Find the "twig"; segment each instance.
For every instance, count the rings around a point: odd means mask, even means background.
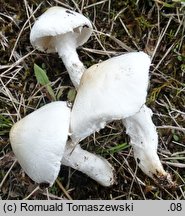
[[[185,128],[178,127],[169,125],[165,125],[161,126],[157,126],[158,129],[171,129],[178,130],[184,132],[185,132]]]
[[[21,35],[24,30],[25,26],[26,28],[27,23],[29,23],[31,18],[32,18],[32,17],[37,11],[40,7],[42,3],[39,4],[39,5],[30,16],[26,21],[23,26],[19,33],[13,48],[10,56],[9,61],[11,60],[17,45]]]
[[[1,188],[9,174],[15,164],[16,164],[17,160],[14,160],[14,161],[9,169],[5,175],[3,179],[0,184],[0,190]]]
[[[24,200],[26,200],[30,198],[34,193],[40,189],[40,187],[38,185],[28,196],[23,199]]]
[[[109,0],[101,0],[103,1],[99,1],[92,4],[84,7],[84,9],[90,8],[100,4],[102,4],[108,1]]]
[[[171,22],[172,18],[172,16],[170,17],[165,29],[164,30],[161,35],[160,35],[154,50],[152,57],[151,56],[151,61],[153,61],[154,57],[159,46],[168,28]]]
[[[72,198],[63,186],[61,182],[57,179],[56,182],[60,188],[69,200],[74,200]]]

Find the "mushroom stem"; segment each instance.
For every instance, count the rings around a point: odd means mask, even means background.
[[[62,159],[62,163],[63,165],[71,167],[77,170],[82,172],[90,177],[96,181],[103,186],[111,186],[115,181],[114,174],[114,170],[107,160],[97,155],[91,153],[82,149],[79,144],[75,146],[70,142],[68,142],[66,146],[64,155]]]
[[[76,47],[77,47],[76,43],[76,39],[75,32],[72,34],[71,32],[63,35],[57,36],[55,43],[55,48],[62,60],[69,74],[71,80],[76,89],[77,89],[80,83],[80,78],[81,80],[82,75],[86,68],[85,68],[83,64],[80,60],[78,55],[76,51]]]
[[[133,145],[134,156],[139,166],[143,172],[153,179],[156,183],[170,187],[174,184],[173,183],[170,176],[164,169],[157,154],[158,135],[157,134],[155,125],[153,124],[151,116],[152,116],[152,111],[145,105],[143,105],[139,112],[138,112],[134,115],[130,117],[123,119],[123,124],[125,125],[127,134],[130,136],[131,142],[132,147]]]

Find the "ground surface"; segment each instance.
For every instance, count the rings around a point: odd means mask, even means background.
[[[152,1],[132,0],[128,1],[106,0],[99,1],[89,0],[85,1],[81,0],[64,1],[56,0],[41,1],[31,0],[21,0],[17,1],[9,0],[0,0],[0,170],[0,199],[22,199],[30,195],[30,199],[47,199],[47,195],[51,199],[172,199],[185,199],[185,88],[184,84],[185,62],[185,46],[184,42],[185,28],[185,6],[178,1]],[[152,56],[152,66],[150,70],[150,82],[147,103],[154,113],[153,120],[158,127],[159,139],[158,153],[164,166],[172,175],[178,186],[175,190],[160,188],[136,167],[132,150],[128,144],[129,140],[120,122],[113,122],[104,129],[83,141],[81,145],[90,151],[100,154],[108,159],[111,164],[115,167],[117,176],[117,184],[109,188],[104,188],[81,173],[63,166],[57,181],[49,190],[47,194],[44,188],[32,193],[37,186],[23,171],[16,161],[9,142],[9,131],[13,123],[44,104],[52,100],[46,89],[39,85],[34,74],[33,67],[34,63],[45,69],[58,100],[64,100],[69,99],[73,88],[61,59],[55,54],[45,54],[33,49],[29,41],[30,28],[37,16],[41,15],[49,6],[60,5],[76,11],[80,11],[92,21],[94,29],[93,34],[87,43],[78,50],[80,58],[87,67],[118,54],[134,50],[143,50]]]

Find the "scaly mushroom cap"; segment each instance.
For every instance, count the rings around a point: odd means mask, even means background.
[[[150,59],[148,55],[143,52],[132,52],[112,58],[99,64],[94,65],[85,71],[82,77],[76,98],[73,107],[71,117],[71,124],[70,129],[72,134],[71,137],[74,143],[78,142],[94,132],[97,131],[105,126],[107,122],[118,119],[122,119],[131,116],[137,112],[145,102],[147,93],[148,79],[150,63]]]
[[[52,185],[57,177],[60,169],[61,161],[64,152],[68,134],[70,118],[70,109],[67,107],[66,102],[53,102],[48,104],[33,112],[16,123],[14,125],[11,129],[10,134],[10,140],[13,151],[16,156],[18,161],[28,176],[38,183],[48,183]]]
[[[30,37],[30,41],[33,46],[34,47],[41,51],[50,52],[56,52],[55,45],[56,44],[52,42],[54,41],[56,36],[61,36],[68,33],[75,33],[76,37],[76,47],[82,45],[87,41],[90,36],[92,32],[92,25],[90,21],[84,16],[83,15],[73,11],[66,9],[62,7],[55,6],[50,8],[44,13],[40,16],[33,26],[31,30]]]

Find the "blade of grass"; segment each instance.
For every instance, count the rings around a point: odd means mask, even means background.
[[[48,92],[54,101],[55,99],[56,101],[56,97],[50,83],[51,83],[45,71],[36,64],[34,64],[34,72],[38,83],[46,87],[46,88]]]
[[[12,125],[12,123],[10,119],[6,118],[2,115],[0,115],[0,134],[1,136],[6,134],[9,133],[9,130]]]
[[[97,153],[98,153],[104,156],[107,155],[117,153],[130,147],[131,146],[127,143],[121,143],[123,144],[119,144],[113,147],[106,149],[102,149],[96,152]]]

